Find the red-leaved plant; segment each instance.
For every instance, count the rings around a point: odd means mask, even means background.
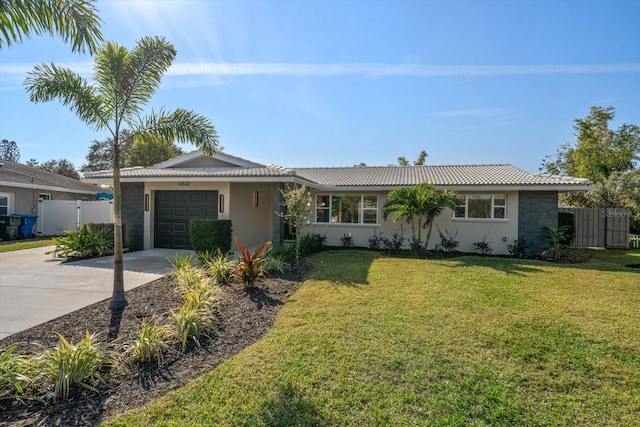
[[[271,244],[271,241],[267,241],[258,247],[252,252],[241,243],[237,237],[234,237],[234,241],[237,247],[239,248],[241,255],[238,268],[235,274],[242,280],[244,289],[254,288],[256,280],[263,274],[262,256]]]

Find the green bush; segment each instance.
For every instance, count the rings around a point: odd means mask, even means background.
[[[215,252],[216,249],[220,249],[223,253],[227,253],[231,250],[232,228],[231,220],[194,219],[190,223],[190,229],[191,245],[196,252]]]
[[[94,229],[93,224],[89,223],[83,225],[78,231],[68,230],[64,231],[67,235],[63,237],[54,238],[56,245],[55,249],[46,253],[54,256],[69,257],[98,257],[113,254],[113,232],[105,228],[101,230]]]
[[[170,315],[176,328],[176,334],[180,340],[182,349],[185,350],[189,342],[192,341],[199,347],[201,347],[201,339],[205,337],[209,337],[215,326],[216,318],[214,312],[207,308],[194,304],[190,301],[182,304],[177,312],[170,310]]]
[[[262,265],[264,273],[268,275],[276,273],[282,274],[290,268],[290,265],[282,255],[272,254],[269,251],[264,257],[262,261]]]
[[[565,227],[565,230],[563,240],[561,243],[565,245],[569,245],[573,242],[575,235],[575,217],[574,213],[570,212],[564,212],[560,211],[562,212],[558,212],[558,228]]]

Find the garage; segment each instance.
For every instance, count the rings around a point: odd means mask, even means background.
[[[191,219],[217,219],[218,207],[218,191],[155,191],[154,242],[156,248],[187,249],[191,249],[189,227]]]

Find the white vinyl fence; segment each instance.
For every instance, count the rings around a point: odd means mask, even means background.
[[[77,230],[83,225],[90,222],[97,223],[113,223],[113,201],[86,201],[40,200],[38,204],[37,235],[61,235],[65,234],[65,230]]]

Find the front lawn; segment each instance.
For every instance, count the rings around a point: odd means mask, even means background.
[[[622,266],[640,263],[640,251],[598,253],[582,264],[555,264],[538,261],[468,256],[445,260],[422,260],[389,258],[370,251],[325,252],[313,257],[313,274],[284,307],[274,328],[261,340],[195,382],[138,411],[112,421],[110,425],[368,425],[640,425],[640,270]]]
[[[50,246],[52,246],[56,244],[53,237],[49,236],[39,236],[32,239],[22,240],[4,241],[0,241],[0,253],[28,249]]]

